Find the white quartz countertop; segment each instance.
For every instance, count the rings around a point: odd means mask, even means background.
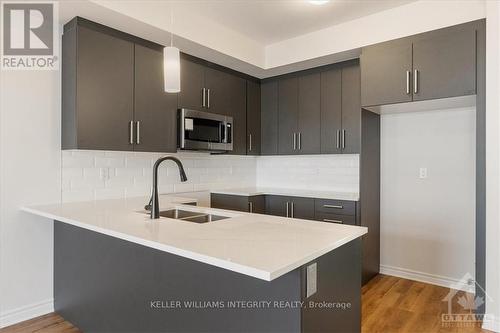
[[[230,218],[202,224],[167,218],[152,220],[143,210],[148,198],[118,199],[22,207],[23,211],[139,244],[264,280],[270,281],[295,269],[367,233],[367,228],[362,227],[271,216],[184,205],[182,203],[193,202],[193,199],[179,198],[167,196],[160,196],[160,207],[162,211],[175,207],[189,210],[216,213]]]
[[[338,200],[357,201],[359,200],[359,193],[355,192],[346,192],[324,191],[300,189],[279,188],[265,187],[250,187],[248,188],[240,188],[217,190],[211,190],[211,193],[217,194],[238,195],[243,196],[266,195],[278,195],[313,198]]]

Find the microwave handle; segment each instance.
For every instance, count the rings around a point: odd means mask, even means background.
[[[226,142],[227,134],[227,128],[224,122],[220,122],[219,125],[220,140],[223,144],[224,143]]]

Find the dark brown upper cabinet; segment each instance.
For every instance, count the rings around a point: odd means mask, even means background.
[[[321,73],[321,153],[342,153],[341,144],[342,118],[342,68],[335,68]]]
[[[178,95],[178,104],[179,108],[184,108],[198,110],[202,108],[206,102],[206,90],[204,87],[204,67],[200,64],[181,57],[181,90]]]
[[[247,129],[246,100],[246,80],[236,75],[218,69],[210,67],[187,56],[183,56],[181,60],[181,91],[179,94],[178,107],[216,113],[233,117],[233,149],[232,154],[245,155],[247,151],[247,144],[246,133]]]
[[[292,77],[279,80],[278,85],[278,154],[285,155],[295,154],[298,146],[297,128],[298,114],[298,81],[297,77]]]
[[[136,44],[135,47],[135,105],[134,109],[135,129],[135,143],[134,150],[138,151],[155,152],[176,152],[177,148],[177,94],[166,93],[164,90],[163,69],[163,54],[161,49],[154,49]]]
[[[411,41],[404,39],[363,48],[360,59],[362,79],[361,102],[363,106],[380,105],[412,101],[411,86],[412,56],[412,45]]]
[[[321,73],[321,153],[360,153],[361,131],[360,74],[359,65],[357,61],[352,61],[327,71]]]
[[[177,98],[176,94],[167,94],[163,88],[163,58],[161,46],[126,34],[81,18],[75,18],[65,26],[63,37],[62,86],[62,149],[116,150],[125,151],[176,152],[176,118]]]
[[[281,79],[278,83],[278,111],[279,115],[278,126],[278,148],[279,154],[289,155],[292,154],[312,154],[320,152],[320,97],[321,93],[320,86],[320,73],[314,73]]]
[[[350,154],[355,154],[360,153],[361,149],[361,81],[360,68],[358,62],[348,64],[342,68],[342,129],[340,137],[340,145],[343,153]]]
[[[63,36],[62,75],[62,149],[127,150],[133,150],[134,102],[134,43],[95,30],[84,26],[75,25],[66,28]]]
[[[413,100],[423,100],[470,95],[475,94],[476,88],[476,30],[469,25],[464,26],[459,26],[440,30],[427,34],[415,40],[413,44]]]
[[[467,23],[455,26],[363,48],[361,58],[362,105],[366,107],[389,104],[460,96],[476,94],[476,24]]]
[[[276,81],[261,82],[261,155],[278,155],[278,82]]]
[[[319,73],[314,73],[298,77],[298,112],[297,135],[297,154],[315,154],[320,153],[321,133],[320,134],[321,111],[321,77]]]
[[[247,155],[261,155],[261,87],[260,83],[253,81],[247,80]]]
[[[230,154],[245,155],[247,150],[246,134],[247,128],[246,120],[247,114],[246,107],[246,80],[235,75],[217,69],[209,68],[205,68],[205,74],[206,100],[205,111],[221,114],[233,117],[233,150]]]

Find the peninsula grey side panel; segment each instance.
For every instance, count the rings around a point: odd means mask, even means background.
[[[480,297],[485,298],[486,282],[486,21],[482,20],[477,23],[477,67],[476,71],[477,75],[476,117],[476,228],[475,233],[476,237],[475,244],[475,258],[476,260],[475,275],[476,283],[482,288],[476,288],[476,297]],[[485,305],[482,304],[475,312],[485,314]]]
[[[301,302],[301,270],[297,269],[275,280],[269,282],[181,257],[56,221],[54,228],[54,285],[55,311],[86,333],[101,332],[300,332],[301,308],[251,308],[245,309],[208,307],[208,302],[223,302],[227,305],[229,301],[259,301],[263,300]],[[170,301],[180,301],[180,307],[167,307]],[[159,308],[151,305],[160,300]]]
[[[363,236],[363,284],[366,284],[368,281],[379,273],[380,259],[380,115],[362,109],[362,138],[360,160],[360,192],[359,211],[360,225],[368,228],[368,234]]]

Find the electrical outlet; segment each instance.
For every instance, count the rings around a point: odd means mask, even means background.
[[[427,168],[423,167],[422,166],[419,170],[419,177],[420,179],[424,179],[427,178]]]
[[[110,172],[109,168],[100,168],[100,179],[104,181],[106,181],[110,179]]]

